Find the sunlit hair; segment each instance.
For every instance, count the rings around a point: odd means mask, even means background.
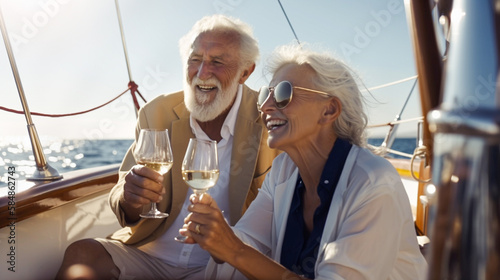
[[[266,66],[266,70],[273,74],[286,64],[309,65],[316,73],[313,79],[314,89],[326,92],[331,96],[338,98],[342,105],[342,110],[340,116],[334,123],[334,128],[336,135],[340,138],[348,140],[351,144],[366,147],[366,126],[368,121],[367,116],[364,110],[364,101],[355,78],[354,72],[346,65],[326,52],[316,52],[309,49],[307,45],[300,45],[294,44],[279,47],[273,52]]]
[[[194,42],[199,35],[205,32],[215,31],[218,32],[225,32],[229,33],[234,32],[239,35],[240,56],[241,66],[246,67],[250,66],[258,61],[259,57],[258,41],[254,38],[252,29],[250,26],[238,19],[223,15],[212,15],[204,17],[195,23],[191,30],[179,40],[179,48],[183,64],[185,65],[188,58]]]

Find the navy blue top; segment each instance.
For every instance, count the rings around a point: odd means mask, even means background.
[[[311,279],[315,279],[314,270],[315,263],[318,255],[320,241],[328,214],[333,195],[344,166],[345,161],[352,146],[348,141],[337,138],[324,167],[317,190],[321,203],[315,211],[313,219],[313,229],[310,235],[307,231],[303,215],[303,195],[305,190],[305,186],[299,173],[288,217],[286,229],[282,249],[280,263],[293,272]]]

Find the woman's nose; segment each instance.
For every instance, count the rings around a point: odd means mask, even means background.
[[[264,101],[260,107],[260,111],[265,112],[271,111],[277,109],[274,100],[274,92],[272,89],[269,94],[265,101]]]

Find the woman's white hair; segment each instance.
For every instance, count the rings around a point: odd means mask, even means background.
[[[292,44],[276,48],[270,57],[266,66],[267,71],[273,74],[286,64],[308,65],[317,73],[313,79],[314,89],[326,92],[331,96],[338,98],[342,105],[342,110],[340,116],[334,123],[334,129],[337,136],[348,141],[353,144],[364,147],[366,146],[366,128],[368,120],[364,108],[364,101],[355,78],[355,74],[346,64],[335,58],[329,52],[317,52],[307,49],[308,45],[303,45]]]
[[[240,57],[241,66],[247,67],[256,63],[259,58],[259,49],[257,40],[254,38],[252,28],[247,24],[236,18],[218,14],[214,15],[206,16],[196,22],[190,31],[179,40],[179,48],[183,64],[185,64],[190,54],[194,42],[200,34],[213,31],[218,32],[236,33],[239,37]]]

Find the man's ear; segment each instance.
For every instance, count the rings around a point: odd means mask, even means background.
[[[320,123],[325,123],[323,124],[332,123],[339,117],[342,110],[342,105],[339,99],[333,96],[325,106],[321,116]]]
[[[248,67],[245,69],[244,70],[241,77],[240,76],[239,84],[244,84],[245,82],[253,72],[255,69],[256,65],[254,64],[253,64],[249,67]]]

